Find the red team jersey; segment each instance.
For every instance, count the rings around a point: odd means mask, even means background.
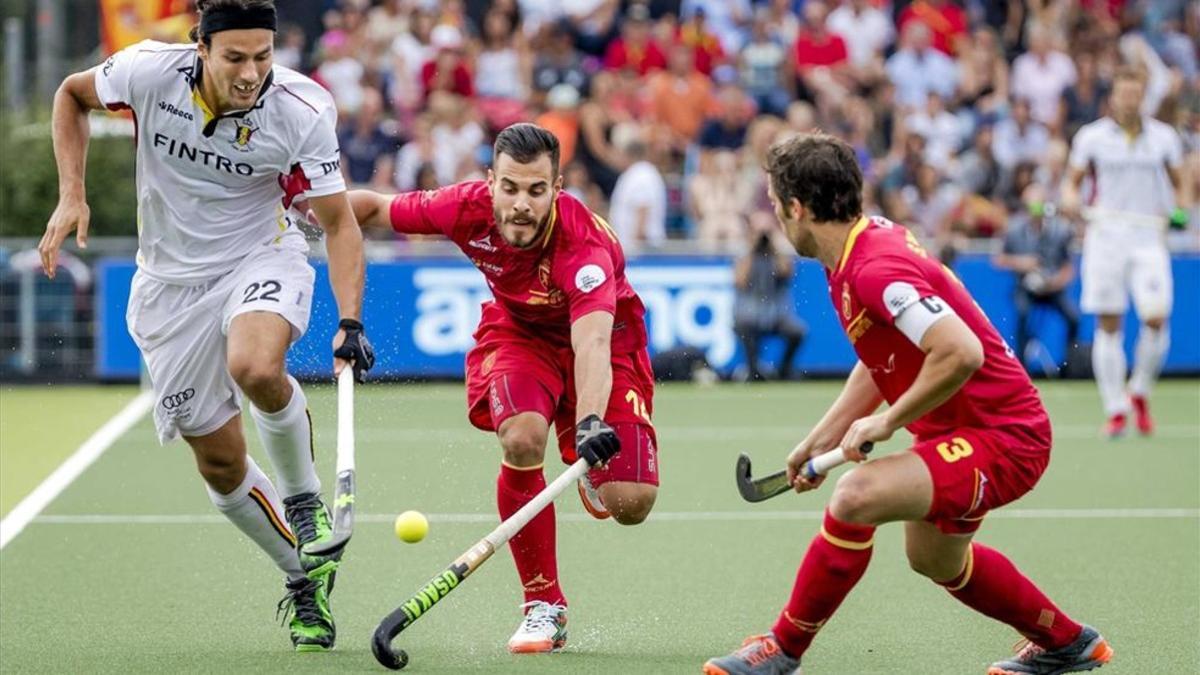
[[[435,190],[396,195],[390,207],[392,228],[401,233],[444,235],[454,242],[483,274],[495,300],[484,305],[478,338],[491,326],[518,339],[540,339],[555,347],[570,347],[570,328],[573,321],[595,310],[613,314],[612,354],[622,354],[644,349],[647,343],[642,303],[625,277],[625,258],[615,234],[606,222],[569,194],[560,190],[553,206],[548,229],[541,242],[526,250],[513,247],[502,238],[495,222],[491,195],[485,182],[475,180]]]
[[[912,303],[935,296],[945,302],[982,342],[985,363],[951,398],[906,427],[919,441],[965,428],[989,429],[1023,427],[1046,428],[1047,417],[1039,396],[1020,362],[956,276],[937,260],[930,257],[908,230],[883,218],[861,218],[852,229],[836,270],[827,273],[830,294],[841,323],[861,362],[867,366],[878,388],[890,405],[912,385],[924,361],[924,353],[893,324],[897,315]]]

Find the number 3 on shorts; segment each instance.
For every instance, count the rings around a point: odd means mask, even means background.
[[[965,457],[970,456],[973,452],[973,448],[970,443],[963,438],[959,437],[953,437],[949,443],[945,442],[939,443],[936,447],[937,453],[948,463],[953,463]]]

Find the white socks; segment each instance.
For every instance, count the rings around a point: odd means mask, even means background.
[[[319,493],[321,486],[314,467],[311,422],[307,409],[307,401],[298,381],[288,375],[293,391],[292,398],[282,410],[272,413],[261,411],[251,404],[250,410],[257,427],[259,437],[272,464],[281,494],[285,498],[304,493]]]
[[[305,576],[298,557],[295,540],[286,523],[280,498],[273,485],[251,457],[246,455],[247,472],[242,484],[230,494],[222,495],[205,483],[206,488],[212,502],[220,511],[274,560],[278,567],[286,573],[291,580]]]
[[[1128,413],[1129,403],[1125,387],[1127,367],[1123,344],[1123,332],[1111,333],[1097,329],[1094,336],[1092,353],[1093,369],[1105,414],[1109,416]]]
[[[1142,324],[1135,349],[1135,358],[1132,376],[1129,385],[1130,393],[1136,396],[1147,397],[1161,370],[1162,365],[1169,347],[1169,328],[1164,325],[1160,330],[1153,330]]]

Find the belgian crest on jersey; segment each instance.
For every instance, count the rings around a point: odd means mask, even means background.
[[[250,152],[253,148],[250,144],[254,133],[259,130],[259,126],[252,121],[247,119],[235,119],[236,129],[235,137],[231,144],[234,149],[243,152]]]

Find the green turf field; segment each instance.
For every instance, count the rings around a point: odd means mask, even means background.
[[[68,386],[51,387],[7,386],[0,388],[0,472],[0,513],[6,513],[46,477],[100,426],[117,412],[137,394],[137,388],[132,386]]]
[[[498,454],[492,438],[469,428],[464,418],[461,386],[371,386],[358,392],[359,525],[333,596],[340,640],[334,654],[296,655],[273,613],[282,592],[281,574],[211,508],[184,444],[159,448],[148,420],[133,428],[0,554],[0,672],[383,672],[370,655],[368,639],[377,621],[492,527]],[[782,386],[662,387],[656,402],[663,485],[654,515],[635,529],[589,520],[572,490],[559,500],[561,579],[572,604],[569,648],[559,655],[514,657],[504,647],[518,619],[519,587],[507,550],[494,558],[397,641],[411,653],[410,672],[695,673],[708,656],[724,654],[773,623],[829,491],[753,505],[740,501],[732,481],[736,453],[750,450],[760,472],[770,468],[821,414],[838,389],[834,382]],[[1117,651],[1114,663],[1100,672],[1162,675],[1200,672],[1200,386],[1195,380],[1164,382],[1154,398],[1161,432],[1152,440],[1097,441],[1099,409],[1093,384],[1052,384],[1044,391],[1058,437],[1053,461],[1036,492],[988,519],[979,539],[1007,553],[1070,613],[1101,628]],[[868,573],[805,657],[807,675],[875,673],[971,674],[1008,653],[1014,632],[973,613],[906,568],[898,526],[884,526]],[[333,387],[308,387],[326,482],[332,484],[334,416]],[[404,545],[391,534],[390,517],[406,509],[422,509],[433,523],[426,541]],[[5,440],[3,453],[39,448],[37,426],[27,439]],[[62,411],[48,404],[42,425],[63,424]],[[898,437],[876,452],[896,451],[905,445]]]

